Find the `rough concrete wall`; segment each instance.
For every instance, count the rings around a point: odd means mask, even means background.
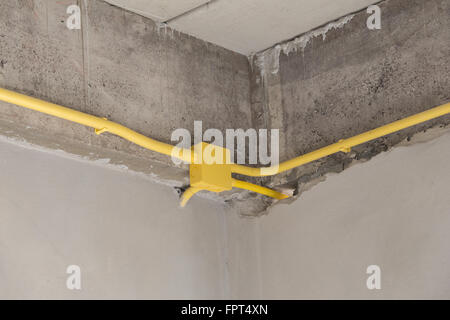
[[[203,120],[205,128],[252,128],[249,99],[249,66],[247,58],[221,48],[170,30],[160,29],[151,20],[115,7],[99,0],[77,1],[82,10],[82,30],[69,30],[65,25],[67,7],[75,1],[29,0],[8,0],[0,2],[0,86],[27,94],[118,122],[143,134],[165,142],[170,142],[171,133],[177,128],[192,129],[194,120]],[[0,108],[0,120],[7,123],[13,119],[15,123],[6,130],[2,125],[3,134],[21,137],[28,134],[34,143],[59,148],[94,158],[111,158],[111,162],[128,166],[137,171],[157,173],[166,180],[177,179],[185,183],[185,172],[174,174],[162,168],[153,171],[148,161],[154,159],[172,167],[170,159],[145,150],[121,139],[107,134],[97,138],[90,129],[64,121],[1,103]],[[81,147],[73,147],[73,141],[79,141],[98,148],[83,151]],[[52,138],[44,141],[29,133],[35,130]],[[118,155],[111,155],[111,151],[119,151]]]
[[[390,0],[379,3],[382,13],[382,30],[370,30],[365,26],[368,15],[365,10],[343,20],[322,36],[319,31],[310,33],[311,37],[306,45],[300,41],[297,51],[292,50],[287,56],[282,49],[285,44],[260,54],[268,56],[265,75],[261,78],[257,58],[252,83],[252,106],[254,114],[261,114],[259,125],[263,127],[281,128],[281,161],[286,160],[405,117],[448,102],[450,97],[450,4],[448,0]],[[300,190],[305,188],[304,184],[329,172],[341,172],[354,160],[370,158],[418,132],[437,125],[449,125],[449,116],[412,128],[354,149],[353,154],[338,154],[291,171],[268,182],[274,185],[287,183],[295,188],[300,180]],[[276,50],[280,51],[279,61],[270,58],[278,55]]]
[[[281,128],[281,160],[285,160],[448,101],[450,89],[450,32],[448,17],[450,13],[448,0],[391,0],[382,2],[382,30],[372,31],[366,28],[367,13],[363,11],[326,33],[326,38],[312,37],[303,50],[287,55],[281,52],[276,75],[267,71],[263,79],[256,65],[250,73],[246,57],[170,30],[161,29],[150,20],[109,5],[100,0],[78,1],[83,10],[82,31],[70,31],[65,27],[66,9],[73,1],[25,1],[9,0],[0,2],[0,86],[15,90],[119,122],[148,136],[168,142],[174,128],[192,129],[194,120],[202,120],[205,128]],[[0,134],[25,139],[33,143],[82,155],[92,159],[104,158],[115,164],[124,165],[133,170],[155,175],[171,185],[180,187],[188,185],[186,166],[174,167],[169,159],[106,133],[98,138],[91,129],[2,103],[0,107]],[[340,172],[356,160],[364,160],[431,126],[449,124],[449,116],[358,147],[349,155],[338,154],[272,178],[252,179],[256,183],[286,187],[300,192],[329,172]],[[269,198],[246,192],[236,196],[233,192],[220,195],[244,214],[260,214],[273,202]]]
[[[18,145],[0,138],[0,299],[214,299],[251,297],[252,283],[256,283],[254,250],[256,238],[250,222],[239,219],[235,214],[229,213],[212,201],[194,198],[186,209],[179,209],[177,195],[171,188],[154,184],[143,175],[137,175],[74,158],[69,155],[52,151],[43,152],[27,145]],[[78,265],[81,269],[81,291],[69,291],[66,286],[68,265]]]
[[[430,142],[397,148],[374,158],[369,162],[353,166],[341,174],[328,177],[327,182],[314,187],[293,204],[275,206],[270,215],[259,218],[262,279],[262,299],[450,299],[449,271],[450,255],[449,247],[450,203],[448,185],[450,178],[450,130],[446,134]],[[368,290],[366,283],[369,276],[365,271],[369,265],[378,265],[381,269],[381,290]]]

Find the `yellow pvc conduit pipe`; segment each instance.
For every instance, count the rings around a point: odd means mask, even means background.
[[[281,193],[274,190],[250,183],[242,181],[236,179],[232,179],[232,187],[247,190],[258,193],[280,200],[284,199],[289,198],[289,196]],[[198,192],[203,190],[200,188],[190,187],[182,194],[182,199],[180,204],[183,208],[190,199]]]
[[[21,94],[16,92],[0,88],[0,100],[16,105],[40,112],[77,123],[94,128],[97,134],[108,132],[117,135],[142,147],[163,154],[170,156],[174,156],[188,163],[193,163],[195,154],[189,150],[180,149],[169,144],[163,143],[140,134],[126,127],[106,119],[94,116],[65,107]],[[256,192],[279,199],[287,197],[277,192],[267,188],[241,182],[242,183],[235,186],[238,188],[247,189]],[[190,187],[184,193],[182,197],[181,206],[185,206],[189,199],[202,189]]]
[[[132,130],[124,126],[108,120],[81,112],[65,107],[4,89],[0,87],[0,100],[16,105],[74,122],[90,127],[94,128],[97,134],[108,132],[112,133],[132,142],[144,148],[152,150],[172,157],[172,153],[180,159],[190,163],[192,155],[189,150],[189,153],[180,152],[182,149],[173,146],[147,137]]]
[[[96,133],[110,132],[145,148],[170,156],[174,156],[188,163],[193,163],[194,153],[176,147],[147,137],[117,123],[68,108],[8,90],[0,88],[0,100],[23,107],[94,128]],[[235,164],[232,165],[232,172],[243,175],[257,177],[274,175],[314,161],[338,152],[349,152],[353,147],[412,126],[437,118],[450,113],[450,103],[446,104],[378,128],[328,146],[284,162],[277,166],[266,168],[253,168]],[[244,189],[262,194],[279,200],[288,198],[288,196],[270,189],[239,180],[233,179],[232,183],[233,187]],[[190,187],[183,194],[181,203],[183,207],[191,197],[202,189]]]
[[[236,188],[243,189],[251,191],[265,195],[276,199],[281,200],[288,198],[289,198],[289,196],[281,193],[274,190],[270,189],[257,185],[242,181],[236,179],[232,179],[232,186]]]
[[[350,138],[342,140],[334,144],[328,146],[284,162],[276,166],[265,168],[253,168],[235,164],[232,165],[232,172],[235,173],[255,177],[269,176],[284,172],[311,162],[339,152],[350,152],[351,148],[367,142],[410,127],[445,115],[450,113],[450,103],[448,103],[443,105],[389,124],[382,126],[378,128]]]

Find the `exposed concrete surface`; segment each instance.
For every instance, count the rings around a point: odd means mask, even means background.
[[[423,144],[397,148],[374,158],[369,162],[355,166],[338,175],[329,176],[326,183],[320,184],[302,195],[302,199],[291,204],[275,206],[270,215],[258,219],[261,260],[262,299],[450,299],[449,271],[450,255],[449,247],[450,239],[450,200],[448,186],[450,179],[450,131],[446,135]],[[369,276],[365,271],[369,265],[378,265],[381,269],[381,290],[368,290],[365,283]]]
[[[190,11],[200,6],[209,2],[211,0],[169,0],[171,1],[163,0],[105,0],[105,1],[114,5],[118,6],[160,22],[166,21]]]
[[[256,283],[254,250],[256,238],[251,225],[234,214],[225,213],[224,209],[213,202],[196,198],[183,210],[178,207],[178,197],[170,188],[154,184],[141,176],[109,169],[87,161],[72,159],[65,154],[39,151],[29,146],[18,145],[2,138],[0,144],[0,299],[211,299],[238,298],[250,289],[243,286]],[[81,266],[81,291],[69,291],[66,286],[66,270],[69,265]]]
[[[450,101],[450,3],[445,0],[418,1],[402,0],[390,0],[380,4],[382,11],[382,29],[372,31],[366,28],[367,13],[362,11],[338,28],[329,30],[324,37],[312,37],[306,46],[287,55],[281,49],[278,73],[266,72],[262,79],[258,72],[253,76],[252,108],[254,113],[259,113],[260,127],[283,128],[281,139],[281,160],[287,160],[295,156],[310,152],[338,141]],[[338,154],[291,171],[284,175],[277,176],[273,185],[286,184],[303,189],[305,184],[330,172],[340,172],[349,166],[353,161],[370,159],[374,155],[386,150],[417,133],[437,125],[443,126],[450,124],[450,116],[406,130],[358,147],[350,154]]]
[[[169,22],[170,26],[183,32],[226,48],[247,55],[262,51],[276,44],[318,27],[342,16],[362,9],[380,0],[282,0],[216,0],[210,4],[174,20]]]
[[[179,31],[239,53],[246,55],[262,51],[280,42],[287,40],[347,14],[363,9],[380,0],[282,0],[214,0],[210,1],[199,0],[104,0],[110,3],[139,14],[161,21],[167,21],[167,25]]]
[[[366,28],[367,12],[362,11],[336,29],[331,29],[322,37],[311,37],[304,49],[287,55],[280,49],[278,74],[266,73],[263,78],[257,66],[250,68],[246,57],[168,29],[162,29],[150,20],[100,1],[79,1],[83,14],[81,31],[68,30],[65,25],[66,8],[73,1],[6,1],[0,2],[0,86],[113,120],[155,139],[169,143],[174,128],[192,129],[194,120],[202,120],[204,129],[270,128],[281,129],[281,160],[285,160],[351,136],[449,101],[450,83],[450,53],[449,3],[444,0],[417,1],[391,0],[382,3],[382,30],[372,31]],[[9,137],[24,139],[34,144],[61,150],[94,160],[110,158],[110,163],[148,174],[164,183],[178,187],[188,185],[186,166],[174,167],[170,159],[108,134],[99,137],[84,127],[0,102],[0,133]],[[448,116],[357,148],[349,155],[339,154],[273,178],[253,179],[257,183],[301,192],[330,172],[340,172],[356,161],[365,160],[432,126],[445,127],[450,121]],[[272,203],[271,199],[235,190],[221,195],[206,195],[228,203],[246,215],[262,214]]]
[[[249,103],[248,61],[246,57],[169,30],[160,30],[153,21],[115,7],[98,0],[79,2],[83,11],[81,31],[70,30],[65,26],[66,9],[74,1],[20,1],[9,0],[0,2],[0,86],[112,120],[158,140],[168,142],[175,128],[193,129],[194,120],[202,120],[206,128],[226,129],[232,125],[245,128],[252,127]],[[32,133],[33,143],[47,145],[50,141],[60,149],[96,159],[110,158],[112,163],[129,166],[133,170],[156,174],[170,182],[176,178],[179,185],[186,184],[186,168],[179,174],[167,176],[163,165],[169,168],[174,166],[169,158],[143,149],[119,138],[106,134],[99,137],[84,127],[17,107],[0,103],[0,120],[6,123],[13,120],[15,124],[4,130],[9,136],[24,136],[24,129],[38,131],[45,137],[43,141]],[[119,155],[114,156],[109,153],[118,150],[122,156],[136,158],[130,163]],[[72,147],[78,142],[88,145],[86,150]]]

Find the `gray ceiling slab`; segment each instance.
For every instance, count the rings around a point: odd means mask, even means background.
[[[278,43],[292,38],[348,14],[360,10],[380,0],[215,0],[210,2],[205,0],[106,0],[109,2],[160,21],[169,21],[169,26],[177,30],[242,54],[249,55],[264,50]]]
[[[169,20],[179,15],[189,11],[210,1],[211,0],[105,0],[106,2],[118,6],[160,22]]]
[[[183,16],[171,22],[170,26],[178,30],[237,52],[248,55],[268,48],[281,41],[290,39],[296,36],[342,16],[361,9],[378,1],[369,0],[233,0],[218,0],[200,9]]]

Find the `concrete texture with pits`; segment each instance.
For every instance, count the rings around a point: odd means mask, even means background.
[[[155,139],[168,142],[174,129],[185,128],[192,130],[194,120],[201,120],[205,129],[274,128],[281,130],[281,161],[444,103],[450,101],[450,4],[445,0],[391,0],[382,2],[382,30],[367,30],[365,10],[357,13],[342,26],[328,31],[324,37],[312,37],[304,48],[288,55],[280,49],[277,74],[266,68],[262,74],[261,65],[254,63],[263,53],[252,57],[250,65],[247,57],[157,25],[152,20],[110,5],[100,0],[79,1],[82,11],[82,30],[68,30],[65,24],[67,7],[74,1],[6,1],[0,2],[0,86],[27,94],[118,122]],[[107,134],[97,137],[90,129],[0,102],[0,130],[2,135],[24,139],[32,143],[80,155],[93,160],[108,159],[110,163],[152,176],[159,181],[180,189],[188,185],[187,166],[175,166],[169,159]],[[354,161],[366,160],[431,127],[444,127],[450,123],[449,116],[358,147],[349,155],[338,154],[276,177],[250,180],[270,186],[291,188],[301,193],[311,183],[331,172],[341,172]],[[202,194],[235,207],[244,215],[263,214],[273,201],[247,192],[235,191],[218,195]]]

